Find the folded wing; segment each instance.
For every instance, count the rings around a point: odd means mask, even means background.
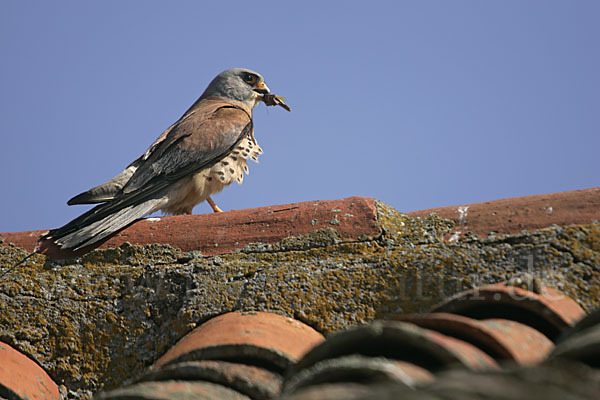
[[[187,111],[182,118],[160,136],[154,144],[139,158],[132,163],[120,174],[106,183],[91,189],[69,200],[69,204],[102,203],[60,228],[52,230],[40,239],[53,241],[63,249],[77,249],[96,243],[141,217],[160,208],[161,202],[169,193],[169,189],[179,180],[203,169],[211,167],[228,155],[242,139],[252,134],[252,121],[250,112],[242,107],[220,99],[208,99],[198,102]]]

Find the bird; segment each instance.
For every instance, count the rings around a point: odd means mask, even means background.
[[[143,216],[159,211],[167,215],[191,214],[194,206],[206,200],[215,212],[223,212],[210,197],[235,181],[241,184],[248,171],[248,160],[258,161],[258,156],[263,153],[254,135],[252,111],[262,101],[269,105],[266,98],[279,102],[282,98],[271,94],[262,75],[246,68],[232,68],[222,72],[213,79],[199,98],[179,119],[162,133],[150,147],[119,174],[107,182],[75,196],[68,201],[67,205],[84,204],[98,204],[94,207],[60,228],[50,230],[39,238],[38,245],[46,240],[62,249],[75,251],[99,242]]]

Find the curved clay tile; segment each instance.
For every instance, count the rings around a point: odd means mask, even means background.
[[[433,212],[441,217],[454,220],[456,224],[453,232],[445,239],[454,240],[463,234],[470,231],[484,237],[491,232],[506,234],[513,233],[518,233],[524,230],[535,230],[553,225],[590,224],[595,220],[600,220],[600,187],[586,189],[545,194],[517,197],[456,206],[444,207],[408,212],[407,215],[414,217],[424,217]]]
[[[268,365],[275,369],[281,371],[300,358],[310,349],[323,340],[323,336],[311,327],[297,320],[268,312],[230,312],[208,320],[184,337],[155,363],[151,370],[158,369],[165,365],[179,361],[208,359],[219,360],[238,360],[242,362],[257,362]]]
[[[0,342],[0,397],[10,399],[36,399],[43,400],[60,398],[58,387],[50,377],[38,364],[9,345],[4,343]]]
[[[457,314],[477,319],[485,319],[496,318],[516,321],[532,327],[545,335],[551,340],[556,340],[560,333],[574,324],[585,315],[583,309],[573,300],[553,288],[544,287],[542,293],[538,294],[518,287],[508,286],[505,282],[492,285],[475,288],[460,293],[447,299],[435,308],[432,312],[444,312]]]
[[[543,360],[554,347],[552,342],[544,335],[538,331],[526,325],[517,322],[504,319],[492,319],[478,320],[455,314],[435,312],[437,313],[400,315],[396,319],[416,324],[421,327],[433,330],[469,342],[484,351],[499,362],[509,360],[517,363],[530,365]]]
[[[38,251],[53,259],[68,258],[84,254],[95,248],[115,248],[126,242],[139,245],[154,244],[167,244],[185,251],[200,251],[205,255],[212,255],[234,253],[250,243],[274,244],[288,237],[310,233],[318,229],[335,229],[341,240],[356,240],[357,238],[376,237],[381,234],[381,228],[376,220],[377,213],[374,199],[362,197],[352,197],[344,199],[316,201],[279,205],[209,214],[182,215],[169,217],[141,219],[96,245],[87,247],[75,252],[61,250],[50,243],[42,243]],[[29,251],[33,251],[39,238],[46,230],[0,233],[6,243],[12,243]]]

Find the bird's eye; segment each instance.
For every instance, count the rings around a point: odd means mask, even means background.
[[[247,73],[243,75],[243,79],[246,83],[251,84],[255,84],[257,80],[257,79],[256,75],[255,75]]]

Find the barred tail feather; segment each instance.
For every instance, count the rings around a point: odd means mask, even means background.
[[[125,227],[132,222],[154,210],[160,199],[153,198],[142,202],[143,203],[129,205],[117,210],[106,210],[109,208],[113,208],[111,203],[100,204],[62,227],[51,231],[41,239],[49,239],[57,244],[61,249],[72,249],[75,251],[98,242]]]

